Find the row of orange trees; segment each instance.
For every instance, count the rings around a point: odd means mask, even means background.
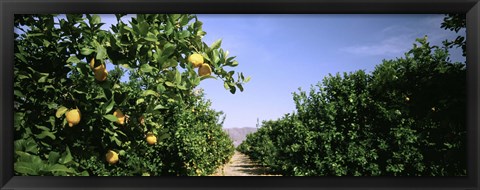
[[[103,30],[100,15],[69,15],[15,15],[14,107],[15,111],[15,162],[14,169],[16,175],[92,175],[96,176],[175,175],[207,175],[229,160],[234,150],[232,142],[222,128],[222,113],[211,109],[210,102],[205,99],[201,91],[195,90],[202,80],[223,80],[225,88],[234,94],[237,89],[243,91],[243,84],[250,79],[230,69],[238,65],[237,61],[221,48],[220,39],[209,46],[201,38],[207,33],[202,30],[202,22],[194,15],[167,14],[135,15],[126,24],[119,13],[109,30]],[[115,68],[107,72],[106,64],[112,64]],[[129,80],[121,80],[127,74]]]
[[[296,106],[296,112],[285,116],[277,120],[263,122],[262,127],[255,133],[248,135],[246,140],[239,145],[238,150],[248,155],[253,159],[269,167],[274,172],[289,176],[432,176],[465,176],[467,171],[466,162],[466,72],[464,63],[451,63],[447,46],[461,46],[464,42],[463,37],[451,42],[445,42],[445,47],[430,46],[426,37],[418,40],[405,57],[392,60],[384,60],[382,64],[377,65],[371,74],[361,71],[327,76],[307,93],[301,90],[293,95]]]

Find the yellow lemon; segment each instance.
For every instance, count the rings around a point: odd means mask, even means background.
[[[90,61],[90,65],[91,69],[95,68],[95,58],[93,57]]]
[[[211,75],[212,70],[210,66],[207,64],[202,64],[198,71],[200,77],[201,76],[207,76]]]
[[[109,164],[113,164],[117,163],[119,159],[118,155],[119,154],[114,151],[110,150],[106,153],[106,160]]]
[[[102,64],[94,68],[93,69],[94,72],[99,71],[104,71],[105,70],[106,72],[106,68],[104,64]]]
[[[94,69],[94,76],[96,80],[101,82],[106,80],[108,75],[108,73],[105,67],[101,68],[100,67],[97,71],[96,69],[99,67],[95,68]],[[103,66],[98,66],[101,67]]]
[[[92,58],[90,62],[90,65],[91,69],[95,70],[94,71],[98,70],[102,70],[105,69],[105,65],[101,63],[99,65],[98,63],[100,62],[95,62],[95,58]]]
[[[72,127],[75,125],[76,125],[80,122],[81,116],[80,110],[76,109],[73,109],[66,112],[66,119],[68,123],[69,126]]]
[[[150,133],[149,132],[146,136],[146,140],[148,144],[152,145],[156,143],[157,142],[157,138],[154,134]]]
[[[113,114],[113,115],[117,117],[118,121],[116,122],[119,123],[121,125],[123,125],[125,121],[125,116],[121,110],[120,109],[116,109]]]
[[[197,53],[195,53],[193,54],[188,57],[188,61],[193,64],[194,68],[198,68],[199,67],[204,63],[204,59],[203,56]]]

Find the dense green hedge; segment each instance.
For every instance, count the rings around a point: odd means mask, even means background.
[[[296,112],[285,116],[275,121],[266,121],[256,133],[250,134],[237,149],[263,164],[270,167],[272,171],[284,175],[337,176],[447,176],[466,175],[466,76],[465,63],[451,63],[447,49],[431,46],[425,38],[417,40],[417,44],[404,57],[391,60],[385,60],[369,74],[362,71],[326,76],[322,83],[312,87],[309,93],[301,90],[293,95],[296,106]]]

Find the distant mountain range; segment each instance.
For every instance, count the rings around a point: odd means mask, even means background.
[[[239,128],[224,128],[224,132],[225,130],[229,135],[230,137],[233,141],[234,146],[237,147],[240,143],[246,139],[247,134],[252,133],[257,131],[257,128],[251,127],[243,127]]]

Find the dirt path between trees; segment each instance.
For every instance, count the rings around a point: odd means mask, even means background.
[[[221,168],[218,169],[216,173],[211,176],[273,176],[267,173],[267,168],[261,166],[255,163],[249,159],[249,157],[244,154],[237,151],[236,150],[231,160],[225,165]]]

